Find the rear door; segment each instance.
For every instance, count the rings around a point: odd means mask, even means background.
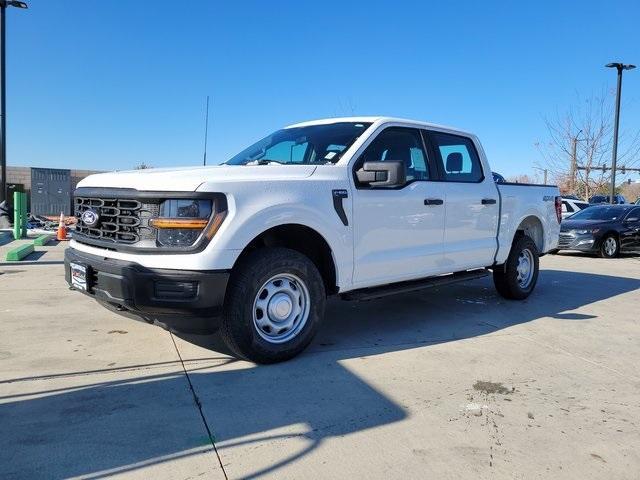
[[[445,196],[445,228],[443,248],[444,262],[449,271],[454,271],[487,266],[493,263],[497,247],[497,234],[499,207],[499,199],[498,192],[490,171],[484,171],[476,146],[471,138],[454,134],[428,130],[427,134],[439,171]]]

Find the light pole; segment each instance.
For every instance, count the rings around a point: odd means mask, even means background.
[[[610,63],[604,66],[610,68],[617,68],[617,84],[616,105],[614,127],[614,134],[612,154],[612,167],[610,203],[614,204],[615,192],[615,181],[616,173],[617,151],[620,109],[620,104],[622,80],[622,74],[624,70],[630,70],[636,68],[635,65],[619,63]]]
[[[544,176],[544,182],[545,186],[547,184],[548,170],[540,167],[533,167],[533,169],[539,170],[543,172]]]
[[[0,0],[0,173],[1,177],[0,186],[0,202],[6,200],[6,106],[6,86],[5,82],[6,78],[5,59],[5,39],[6,35],[5,14],[6,8],[11,6],[22,9],[28,8],[27,4],[23,1],[11,0]]]

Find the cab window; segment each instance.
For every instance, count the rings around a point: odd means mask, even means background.
[[[415,180],[427,180],[430,178],[426,153],[423,147],[422,139],[419,130],[410,128],[398,127],[391,127],[382,131],[368,146],[360,157],[356,165],[356,170],[366,162],[400,161],[404,163],[407,182]]]
[[[480,160],[472,141],[468,138],[462,136],[439,132],[429,132],[429,136],[435,147],[438,162],[443,172],[444,180],[455,182],[481,182],[484,177]]]
[[[637,219],[632,223],[640,225],[640,208],[636,207],[637,208],[633,208],[627,215],[626,218],[627,220],[632,219],[630,220]]]

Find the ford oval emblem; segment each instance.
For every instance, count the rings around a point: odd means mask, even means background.
[[[99,213],[92,209],[90,209],[83,212],[81,218],[82,221],[86,226],[93,227],[97,225],[99,220]]]

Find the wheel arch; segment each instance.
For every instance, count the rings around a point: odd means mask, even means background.
[[[326,238],[315,229],[306,225],[295,223],[286,223],[270,227],[254,237],[244,248],[235,261],[234,266],[250,253],[260,248],[279,247],[288,248],[300,252],[312,261],[322,276],[327,294],[335,294],[338,290],[338,274],[334,254]]]
[[[527,235],[533,240],[539,253],[544,253],[544,227],[542,221],[535,215],[528,215],[521,220],[515,231],[514,240],[519,235]]]

